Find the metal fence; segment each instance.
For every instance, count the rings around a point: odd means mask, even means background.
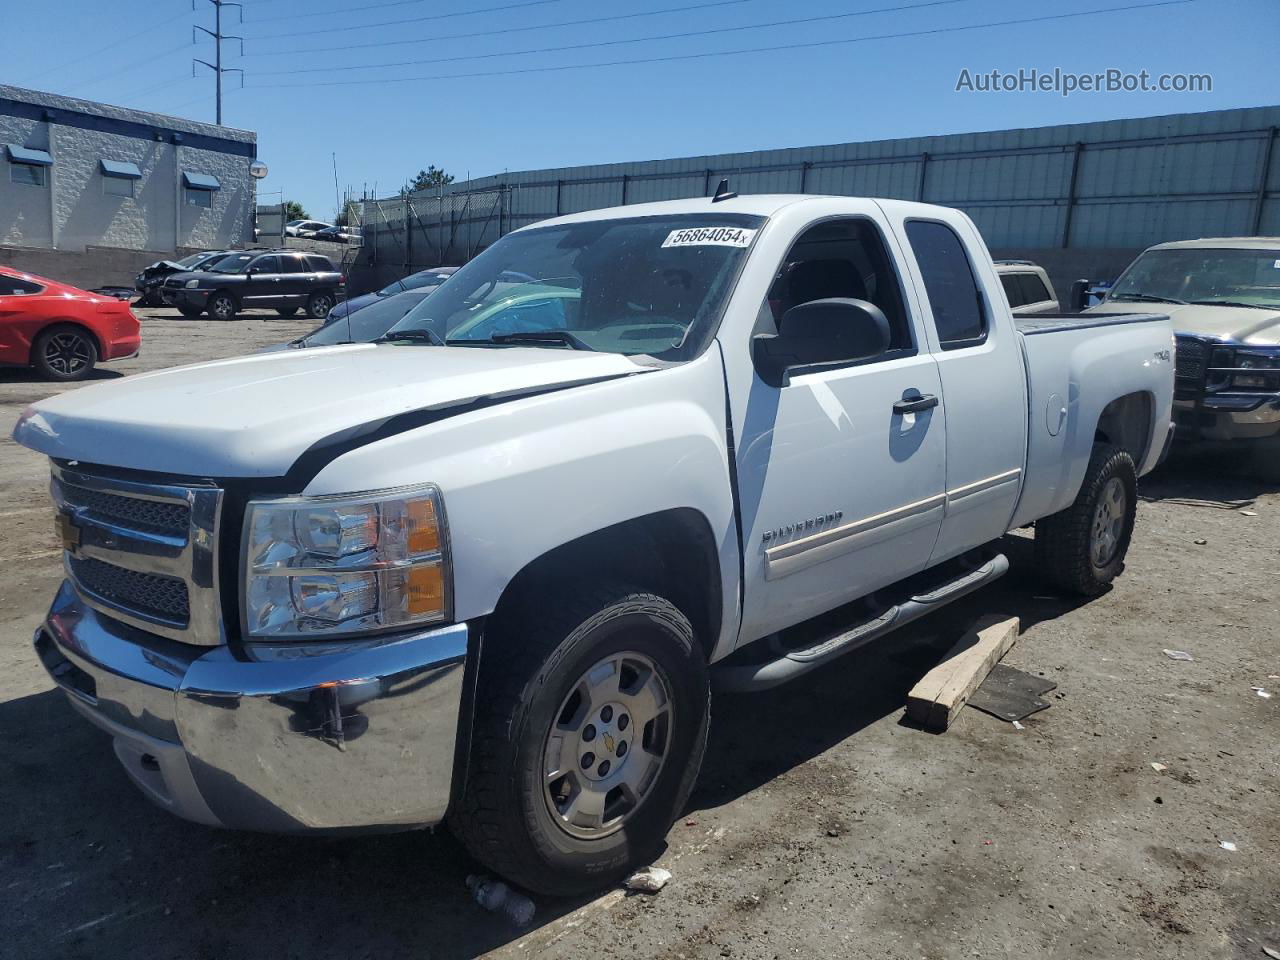
[[[1276,146],[1280,107],[1257,108],[1036,128],[513,173],[450,185],[440,194],[364,202],[365,264],[393,273],[466,261],[510,230],[562,214],[610,206],[709,195],[724,176],[739,193],[813,193],[913,199],[961,208],[972,216],[992,248],[1002,251],[1134,250],[1165,240],[1214,235],[1280,234],[1280,150]]]

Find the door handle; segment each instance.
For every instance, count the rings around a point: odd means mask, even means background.
[[[938,396],[929,394],[899,400],[893,404],[893,412],[898,415],[921,412],[935,407],[939,404]]]

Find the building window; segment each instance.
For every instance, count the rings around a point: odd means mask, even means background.
[[[135,197],[133,179],[110,176],[103,176],[103,191],[105,195],[131,198]]]
[[[13,183],[42,187],[46,185],[45,167],[39,165],[10,162],[10,178]]]
[[[197,189],[186,189],[186,203],[191,206],[203,208],[211,208],[212,204],[212,192],[207,190]]]

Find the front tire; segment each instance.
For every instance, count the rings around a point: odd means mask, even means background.
[[[98,359],[97,345],[92,335],[82,328],[67,324],[48,327],[36,337],[32,349],[32,365],[44,379],[61,382],[71,382],[85,379],[92,371]]]
[[[333,307],[335,302],[332,294],[322,292],[313,294],[307,300],[307,314],[311,319],[322,320]]]
[[[1136,468],[1129,452],[1110,444],[1096,443],[1080,491],[1071,507],[1036,522],[1035,545],[1037,564],[1042,575],[1053,585],[1066,592],[1089,596],[1100,595],[1124,569],[1124,559],[1131,539],[1136,513]]]
[[[543,602],[496,622],[485,647],[498,652],[480,666],[468,782],[450,825],[476,859],[524,888],[547,894],[574,895],[609,884],[654,855],[692,790],[703,755],[709,724],[709,673],[687,617],[665,599],[617,584],[574,597],[539,596]]]
[[[213,295],[208,299],[207,308],[210,318],[221,321],[235,320],[238,310],[237,305],[234,298],[229,293],[221,292]]]

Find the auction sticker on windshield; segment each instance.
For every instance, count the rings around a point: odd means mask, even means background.
[[[711,226],[707,227],[687,228],[673,230],[662,243],[662,248],[704,245],[720,245],[745,248],[749,246],[757,231],[753,229],[725,226]]]

